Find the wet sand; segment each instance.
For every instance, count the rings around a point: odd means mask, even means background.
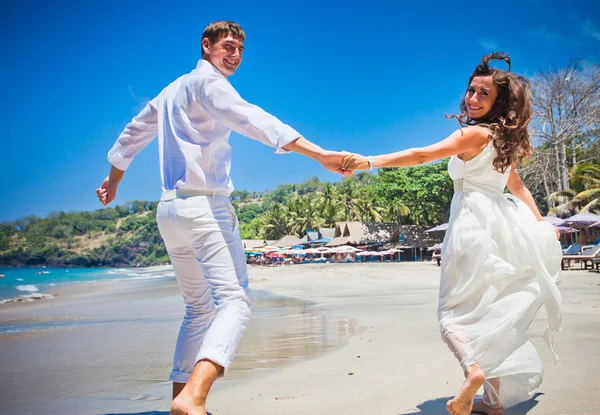
[[[330,264],[250,269],[251,284],[265,303],[256,314],[244,338],[230,376],[217,382],[208,403],[211,414],[378,414],[401,415],[416,413],[429,415],[445,413],[444,404],[459,388],[462,382],[461,368],[441,340],[437,330],[436,308],[439,268],[431,264],[400,263],[396,264]],[[135,283],[99,284],[96,293],[66,292],[54,299],[0,307],[0,320],[64,317],[104,320],[93,324],[76,324],[41,332],[8,335],[0,337],[0,380],[0,413],[122,414],[167,415],[170,387],[166,379],[170,369],[170,359],[183,307],[174,281],[141,281]],[[591,415],[600,413],[600,397],[596,391],[600,367],[600,275],[585,271],[564,272],[561,288],[564,298],[564,325],[556,344],[561,361],[555,366],[541,339],[544,326],[539,317],[530,328],[545,365],[545,379],[536,398],[504,413],[511,414],[566,414]],[[281,301],[265,292],[296,299]],[[276,307],[268,307],[269,301],[276,301]]]

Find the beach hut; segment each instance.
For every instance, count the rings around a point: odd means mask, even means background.
[[[335,232],[335,228],[319,228],[317,231],[307,230],[305,236],[301,240],[301,244],[307,247],[314,248],[322,246],[331,241]]]
[[[429,256],[426,249],[442,240],[442,235],[425,232],[425,228],[417,225],[400,225],[396,223],[362,222],[338,222],[336,226],[334,237],[326,246],[331,247],[350,245],[363,250],[376,251],[388,251],[393,248],[399,250],[394,253],[395,260],[417,260],[424,259],[423,251]]]
[[[280,248],[284,248],[291,247],[296,245],[300,245],[301,241],[302,240],[298,237],[294,235],[287,235],[273,243],[274,246]]]

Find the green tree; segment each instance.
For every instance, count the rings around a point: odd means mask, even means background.
[[[562,217],[567,217],[580,212],[591,212],[600,211],[600,165],[586,163],[582,163],[572,167],[569,172],[569,189],[552,193],[549,197],[552,201],[559,203],[559,205],[551,209],[548,213]]]

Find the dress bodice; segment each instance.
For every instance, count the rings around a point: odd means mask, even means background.
[[[455,191],[478,191],[489,194],[497,195],[503,193],[509,178],[510,171],[510,167],[503,173],[498,172],[493,166],[493,162],[497,154],[492,139],[483,151],[470,160],[464,161],[456,156],[452,156],[448,165],[448,171],[451,178],[454,182]]]

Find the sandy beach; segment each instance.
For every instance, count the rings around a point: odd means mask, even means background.
[[[240,347],[231,375],[216,382],[207,406],[212,415],[231,414],[383,414],[445,414],[444,402],[458,390],[462,382],[461,369],[438,335],[436,313],[439,268],[429,263],[390,263],[381,264],[326,264],[270,268],[250,267],[250,277],[257,310]],[[0,335],[0,413],[120,414],[168,415],[170,384],[166,382],[170,369],[170,360],[183,309],[175,280],[167,279],[73,285],[60,290],[56,298],[32,302],[0,305],[0,324],[31,329]],[[535,399],[508,410],[506,414],[562,414],[592,415],[600,413],[600,396],[593,385],[600,381],[600,275],[585,271],[566,271],[561,286],[564,299],[563,332],[557,337],[557,350],[561,360],[555,366],[541,338],[544,327],[542,310],[530,329],[545,364],[545,379]]]

